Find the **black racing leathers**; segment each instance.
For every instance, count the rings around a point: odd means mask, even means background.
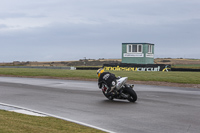
[[[107,85],[108,89],[107,93],[108,91],[108,93],[105,95],[110,96],[112,92],[112,90],[110,93],[110,90],[114,88],[116,84],[116,79],[115,75],[109,72],[103,72],[100,76],[98,80],[98,85],[100,89],[102,88],[104,84]]]

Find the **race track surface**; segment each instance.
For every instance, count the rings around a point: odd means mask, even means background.
[[[3,103],[19,106],[35,110],[78,121],[93,125],[99,127],[115,132],[122,133],[200,133],[200,89],[190,88],[167,87],[157,86],[143,85],[135,84],[135,90],[138,96],[138,101],[135,103],[131,103],[127,101],[118,100],[110,101],[105,98],[97,86],[97,82],[91,81],[77,81],[69,80],[47,79],[24,78],[6,77],[0,77],[0,102]]]

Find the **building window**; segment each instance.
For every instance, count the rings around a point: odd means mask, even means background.
[[[148,45],[148,53],[152,53],[152,51],[153,45]]]
[[[130,52],[137,52],[137,45],[132,45],[132,51]]]
[[[127,50],[130,54],[132,47],[132,45],[129,45],[127,46],[128,50]]]
[[[142,52],[142,45],[138,45],[138,52]]]
[[[128,44],[127,47],[127,52],[130,53],[142,53],[142,45],[140,44]]]

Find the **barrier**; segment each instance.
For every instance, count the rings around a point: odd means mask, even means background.
[[[49,66],[51,67],[39,66],[0,66],[0,68],[31,68],[44,69],[65,69],[72,70],[76,70],[76,67],[57,67]]]
[[[200,72],[200,69],[196,69],[182,68],[171,68],[171,65],[159,64],[145,64],[147,65],[141,64],[126,64],[122,63],[124,64],[104,64],[103,67],[104,69],[110,71],[108,70],[115,71],[185,71],[196,72]],[[77,70],[97,70],[101,67],[51,67],[35,66],[0,66],[0,68],[30,68],[47,69],[60,69]]]
[[[171,68],[171,71],[183,71],[196,72],[200,72],[200,69],[196,69],[184,68]]]
[[[161,64],[133,64],[122,63],[118,64],[104,64],[103,67],[105,70],[118,71],[170,71],[171,69],[171,65]]]
[[[76,70],[97,70],[101,67],[76,67]]]

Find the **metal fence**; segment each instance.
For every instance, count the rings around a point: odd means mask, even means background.
[[[31,68],[44,69],[65,69],[72,70],[76,70],[76,67],[58,67],[48,66],[50,67],[44,66],[0,66],[0,68]]]

